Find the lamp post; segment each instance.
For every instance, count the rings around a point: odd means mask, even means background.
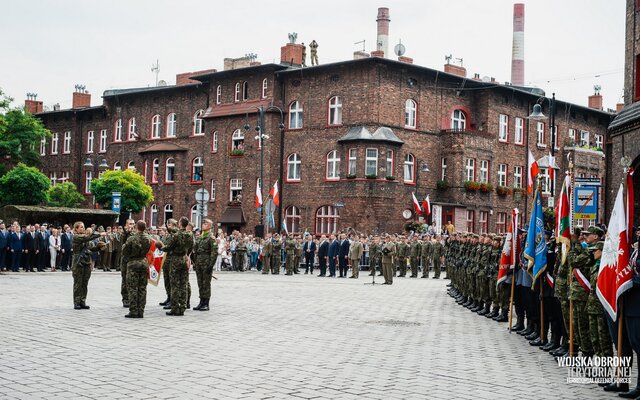
[[[419,191],[419,180],[420,172],[426,173],[431,171],[430,170],[426,161],[422,161],[419,165],[419,168],[416,168],[415,184],[416,182],[415,189],[416,195],[418,195]],[[417,166],[418,164],[418,160],[416,157],[415,162]],[[425,216],[425,223],[427,223],[426,218]]]
[[[89,155],[85,161],[83,165],[83,169],[85,172],[92,172],[92,180],[96,178],[93,177],[93,173],[95,170],[95,166],[92,160],[95,156],[96,159],[101,156],[95,155]],[[97,168],[99,174],[110,168],[109,167],[107,161],[103,156]],[[95,208],[95,195],[92,194],[92,204]],[[90,192],[90,182],[88,182],[89,186],[86,189]],[[85,180],[85,185],[87,183]],[[86,176],[85,179],[86,180]]]
[[[549,109],[550,117],[545,116],[542,112],[541,102],[548,98],[544,97],[540,98],[533,107],[533,111],[528,117],[528,119],[536,121],[542,121],[550,118],[551,131],[551,157],[555,158],[555,151],[556,135],[557,135],[555,123],[556,107],[555,93],[552,93],[552,97],[549,101]],[[554,174],[554,178],[550,186],[550,193],[553,198],[555,191],[555,172]],[[549,168],[553,168],[550,164]]]

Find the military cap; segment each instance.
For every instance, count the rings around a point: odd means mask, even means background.
[[[587,230],[587,234],[595,234],[599,236],[600,236],[604,235],[604,231],[600,228],[596,226],[590,226]]]
[[[479,237],[477,234],[473,234],[472,237],[476,239],[480,238]]]
[[[602,252],[604,245],[604,241],[599,241],[593,245],[588,247],[588,250],[590,251],[601,250]]]

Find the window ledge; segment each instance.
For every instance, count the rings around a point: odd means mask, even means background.
[[[539,148],[547,148],[547,145],[545,144],[538,143],[535,145]]]

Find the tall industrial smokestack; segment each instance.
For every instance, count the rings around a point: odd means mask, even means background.
[[[388,47],[389,31],[389,25],[390,21],[389,14],[389,9],[385,7],[380,7],[382,8],[378,8],[377,23],[377,51],[381,51],[384,52],[384,57],[389,57]]]
[[[524,4],[520,3],[514,4],[513,29],[512,60],[511,79],[511,84],[518,86],[524,86]]]

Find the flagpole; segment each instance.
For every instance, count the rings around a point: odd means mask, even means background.
[[[540,276],[540,287],[539,285],[540,291],[540,338],[544,343],[546,333],[546,329],[544,327],[544,305],[543,280],[542,282],[543,278],[544,277]]]
[[[512,243],[510,261],[517,260],[517,254],[518,250],[517,246],[518,240],[518,225],[517,212],[512,211],[511,237]],[[511,276],[511,290],[510,295],[509,318],[509,326],[508,330],[510,334],[512,331],[513,314],[513,310],[515,287],[515,270],[517,261],[513,263],[513,270]],[[509,267],[511,270],[511,261]]]
[[[619,361],[617,371],[617,378],[620,378],[621,371],[620,364],[622,360],[621,352],[622,350],[622,339],[624,318],[623,317],[623,312],[624,298],[621,296],[619,299],[619,308],[617,311],[618,328],[617,337],[617,355]],[[625,199],[627,199],[628,193],[628,175],[629,167],[624,165],[624,172],[625,178],[623,181],[623,195]],[[625,201],[625,207],[627,214],[629,211],[627,205],[628,201]],[[629,230],[629,224],[627,220],[625,228]],[[630,232],[626,232],[628,236]],[[629,249],[625,249],[626,252]]]
[[[512,282],[511,285],[510,301],[509,318],[509,333],[513,332],[512,331],[513,310],[514,297],[515,285],[515,266],[512,274],[511,277]]]
[[[573,357],[574,353],[573,351],[574,347],[573,338],[573,299],[570,298],[569,301],[569,357]],[[573,269],[572,267],[572,272],[571,276],[573,276]]]

